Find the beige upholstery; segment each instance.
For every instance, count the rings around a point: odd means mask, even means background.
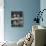
[[[35,46],[44,46],[44,30],[42,29],[38,29],[40,30],[36,30],[35,33]]]
[[[44,42],[46,46],[46,31],[44,33],[45,37],[44,35],[45,39],[44,40],[45,42]]]
[[[44,46],[44,45],[46,42],[46,37],[45,39],[46,35],[46,29],[38,25],[36,25],[32,27],[32,33],[34,36],[34,41],[32,45],[30,46]]]

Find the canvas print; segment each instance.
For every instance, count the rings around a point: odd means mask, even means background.
[[[11,14],[11,26],[14,27],[23,27],[23,23],[24,21],[23,18],[24,20],[23,16],[23,12],[21,11],[12,11]]]

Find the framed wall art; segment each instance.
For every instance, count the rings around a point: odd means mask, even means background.
[[[23,12],[21,11],[12,11],[11,14],[11,26],[14,27],[23,27],[24,21]]]

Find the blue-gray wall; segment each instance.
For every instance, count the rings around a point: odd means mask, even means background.
[[[46,10],[43,12],[42,18],[43,16],[43,23],[41,20],[40,25],[41,25],[46,27]],[[41,0],[40,3],[40,10],[43,11],[41,10],[46,9],[46,4],[46,0]]]
[[[10,41],[17,41],[21,38],[23,37],[31,30],[32,26],[32,20],[35,16],[36,18],[36,16],[35,12],[39,10],[40,8],[40,0],[5,0],[5,4],[4,15],[5,19],[4,17],[5,22],[4,20],[5,23],[4,24],[5,28],[4,26],[5,30],[4,28],[5,34],[4,32],[5,38],[5,40]],[[24,27],[18,28],[20,27],[11,27],[11,11],[23,11],[24,15],[23,13],[24,17]]]

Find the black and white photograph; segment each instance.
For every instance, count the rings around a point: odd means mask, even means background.
[[[23,12],[21,11],[12,11],[11,14],[11,26],[14,27],[23,27],[23,20],[24,22],[23,18],[24,20],[23,16]]]

